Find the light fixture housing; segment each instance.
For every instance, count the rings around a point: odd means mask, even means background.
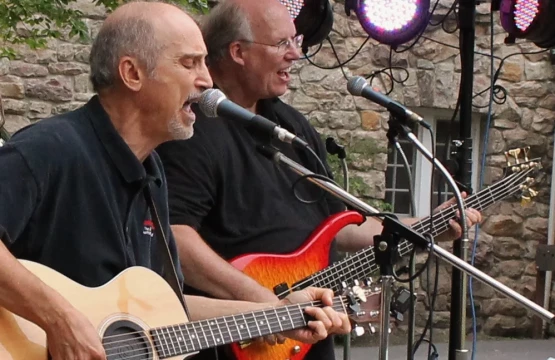
[[[362,27],[370,37],[382,43],[396,47],[416,37],[424,30],[428,23],[429,19],[429,14],[430,0],[346,0],[345,5],[345,10],[348,16],[354,10]]]
[[[328,0],[280,0],[281,3],[287,7],[294,21],[298,35],[302,34],[304,37],[302,47],[305,53],[310,46],[318,45],[323,42],[331,31],[333,24],[333,12],[332,7]]]
[[[544,48],[550,48],[555,46],[555,0],[500,0],[499,8],[501,25],[512,39],[517,38],[522,38],[532,42],[539,47]]]

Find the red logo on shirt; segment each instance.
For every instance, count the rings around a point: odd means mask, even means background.
[[[152,238],[154,235],[155,226],[151,220],[145,220],[143,224],[144,225],[143,232],[144,235],[148,235]]]

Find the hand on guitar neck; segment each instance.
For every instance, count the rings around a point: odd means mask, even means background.
[[[440,242],[443,241],[447,241],[460,238],[462,235],[462,229],[459,223],[460,216],[460,212],[458,210],[455,214],[456,218],[449,220],[449,230],[436,238],[436,241]],[[474,225],[481,223],[482,219],[481,213],[477,210],[473,208],[468,208],[465,210],[466,216],[466,220],[468,229]],[[449,208],[457,203],[454,197],[440,205],[434,210],[434,214],[441,211]],[[464,200],[468,197],[466,192],[462,192],[461,194]]]

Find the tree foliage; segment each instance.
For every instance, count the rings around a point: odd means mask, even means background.
[[[18,44],[25,44],[33,49],[45,47],[49,39],[60,38],[65,31],[71,37],[75,37],[82,41],[89,41],[89,31],[83,19],[83,13],[75,6],[76,0],[0,0],[0,48],[0,57],[6,56],[12,58],[17,54],[11,45]],[[206,13],[208,9],[207,0],[174,0],[173,2],[197,13]],[[121,0],[93,0],[96,6],[104,6],[109,12],[124,2]]]

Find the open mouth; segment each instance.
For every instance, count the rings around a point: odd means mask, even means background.
[[[193,94],[188,97],[187,101],[185,101],[182,107],[182,109],[186,112],[190,114],[194,114],[191,108],[191,105],[198,102],[200,98],[200,94]]]
[[[286,68],[277,72],[278,76],[284,81],[289,81],[290,77],[290,75],[289,73],[291,69],[291,67],[287,67],[289,68]]]

